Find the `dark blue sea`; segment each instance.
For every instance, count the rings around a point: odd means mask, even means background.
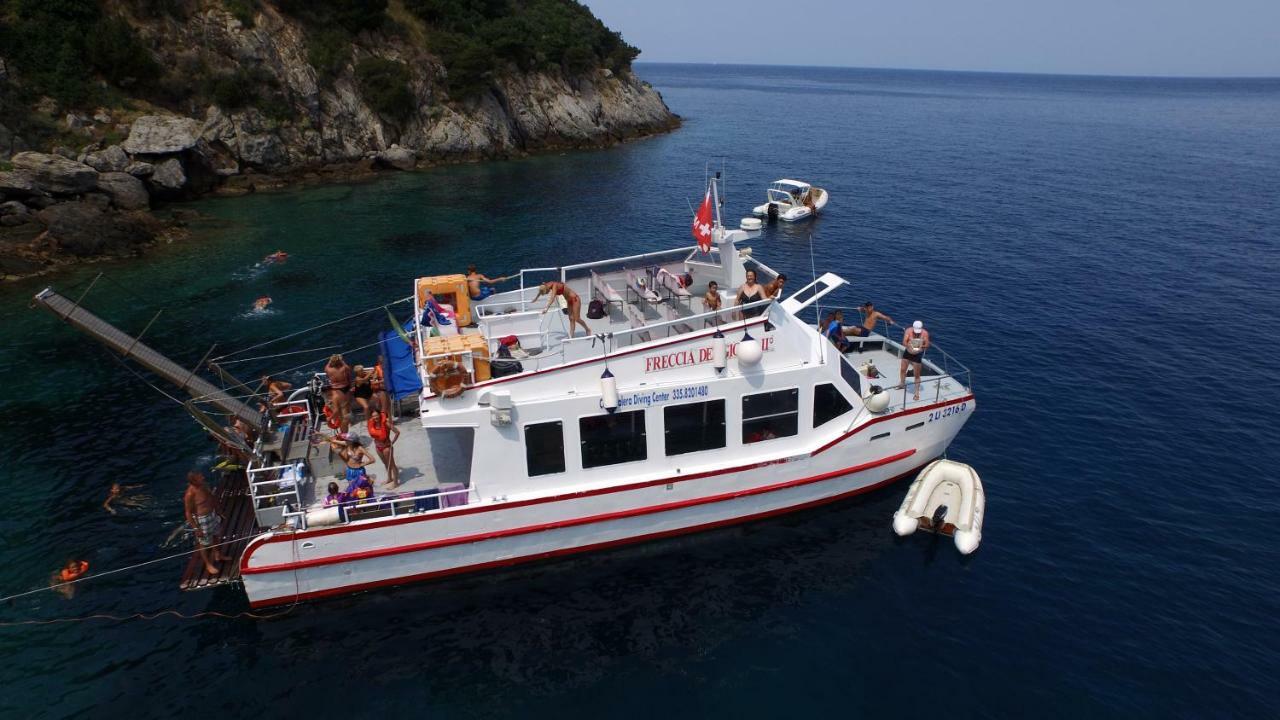
[[[895,538],[889,524],[905,486],[800,515],[609,553],[300,606],[275,619],[113,620],[0,627],[0,717],[634,717],[1259,718],[1280,716],[1280,467],[1275,421],[1280,389],[1280,81],[1063,77],[803,68],[639,65],[685,123],[680,131],[601,152],[556,154],[200,203],[192,236],[133,260],[98,264],[0,289],[0,596],[40,586],[66,557],[86,557],[96,572],[159,558],[188,546],[163,547],[179,519],[184,470],[212,462],[213,449],[182,411],[72,331],[26,304],[45,283],[78,292],[96,272],[106,272],[84,304],[135,333],[162,309],[146,340],[191,366],[216,343],[215,355],[409,294],[411,277],[457,270],[470,260],[492,275],[688,243],[689,202],[698,200],[708,167],[725,170],[728,218],[744,216],[774,178],[798,177],[830,189],[832,204],[816,222],[773,229],[750,243],[763,260],[797,279],[830,269],[850,279],[849,305],[871,298],[898,320],[924,319],[938,344],[973,368],[978,407],[949,453],[979,469],[989,493],[983,547],[964,561],[947,540]],[[180,561],[166,561],[84,585],[72,600],[48,593],[0,604],[2,622],[178,611],[239,613],[246,605],[235,590],[179,594]],[[316,346],[369,343],[382,322],[376,315],[308,338]],[[112,516],[99,507],[111,480],[145,485],[143,506]],[[228,366],[245,377],[298,364],[290,355]],[[287,264],[263,270],[253,263],[276,248],[292,253]],[[259,295],[275,298],[269,314],[247,312]]]

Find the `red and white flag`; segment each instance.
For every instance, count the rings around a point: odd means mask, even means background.
[[[699,247],[702,252],[710,252],[712,245],[712,199],[711,188],[708,186],[704,199],[696,214],[692,224],[692,235],[697,241]]]

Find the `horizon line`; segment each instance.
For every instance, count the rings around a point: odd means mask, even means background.
[[[1280,80],[1280,75],[1189,75],[1169,74],[1165,75],[1106,73],[1087,73],[953,69],[814,64],[800,63],[766,63],[653,60],[636,59],[633,65],[684,65],[777,68],[798,68],[919,72],[989,75],[1015,75],[1045,77],[1115,79],[1207,80]]]

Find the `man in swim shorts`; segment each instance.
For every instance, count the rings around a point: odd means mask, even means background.
[[[889,324],[893,324],[893,319],[885,314],[875,309],[874,304],[870,301],[866,301],[859,309],[863,316],[863,321],[861,326],[851,326],[845,329],[845,334],[850,336],[865,337],[869,336],[875,329],[877,323],[882,319]]]
[[[922,371],[922,358],[930,343],[929,333],[924,329],[922,321],[917,320],[904,333],[902,344],[905,349],[902,358],[900,372],[900,384],[904,386],[909,364],[914,372],[915,383],[914,400],[920,400],[920,382]]]
[[[225,561],[227,557],[216,544],[220,538],[222,519],[217,510],[217,501],[206,485],[203,473],[194,470],[187,473],[188,487],[184,495],[184,512],[188,526],[194,529],[198,552],[208,574],[217,575],[220,569],[213,563]]]

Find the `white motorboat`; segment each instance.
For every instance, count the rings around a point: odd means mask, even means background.
[[[767,201],[753,209],[753,215],[771,220],[777,219],[792,222],[815,216],[828,204],[829,193],[825,190],[801,181],[789,179],[780,179],[771,184],[767,191]]]
[[[910,487],[899,510],[894,514],[893,527],[898,536],[910,535],[920,528],[945,535],[952,535],[957,549],[966,556],[976,550],[981,540],[983,519],[985,511],[985,493],[979,476],[970,465],[940,458],[924,468]]]
[[[372,358],[396,408],[394,450],[401,485],[385,488],[382,464],[371,466],[373,492],[326,494],[326,485],[354,477],[326,441],[325,393],[334,396],[322,371],[329,349],[290,375],[297,389],[277,403],[214,368],[234,390],[228,392],[97,319],[79,302],[45,289],[34,302],[196,397],[185,405],[209,432],[244,458],[248,468],[223,478],[227,518],[230,562],[211,575],[194,559],[181,586],[190,590],[239,581],[252,607],[285,604],[648,541],[793,512],[865,493],[911,475],[944,452],[976,408],[966,369],[934,344],[928,349],[922,383],[888,387],[874,367],[895,367],[904,350],[887,329],[847,340],[856,346],[846,355],[821,335],[812,318],[815,305],[848,283],[828,272],[789,295],[734,307],[736,292],[750,269],[764,282],[778,275],[740,243],[749,233],[724,228],[716,218],[710,251],[694,246],[519,272],[519,288],[472,300],[461,274],[411,279],[411,297],[372,309],[362,335],[350,338],[352,360]],[[564,312],[548,308],[539,286],[549,280],[558,295],[595,308],[585,321],[592,334],[571,336]],[[251,446],[196,407],[240,418],[259,431]],[[254,343],[244,373],[270,375],[276,354]],[[417,324],[386,331],[386,313],[411,307]],[[709,310],[703,298],[712,280],[720,286],[721,308]],[[372,436],[364,419],[354,417],[349,431],[367,444]],[[278,338],[310,349],[302,329]],[[299,365],[301,349],[287,354],[287,367]],[[365,349],[379,329],[380,349]],[[447,321],[455,332],[432,332]]]

